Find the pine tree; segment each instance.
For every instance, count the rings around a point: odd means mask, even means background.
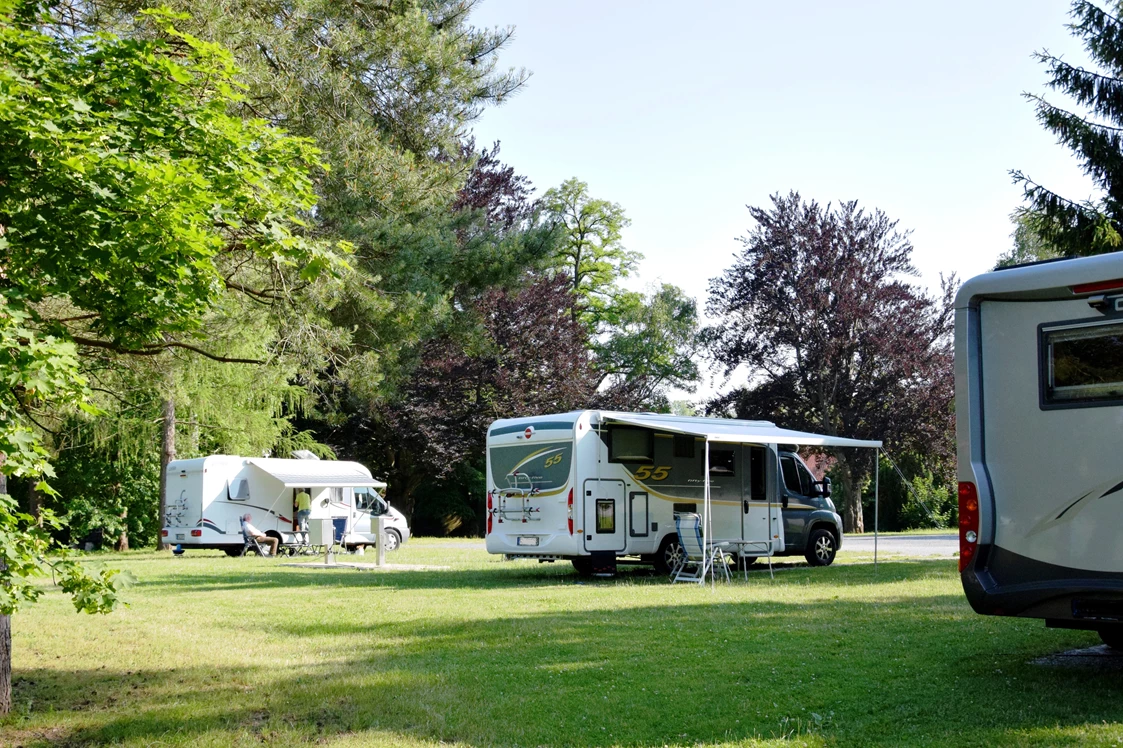
[[[1123,70],[1123,2],[1114,0],[1110,12],[1086,0],[1074,0],[1071,12],[1074,21],[1069,27],[1075,37],[1081,39],[1086,50],[1099,69],[1091,70],[1076,66],[1045,51],[1034,56],[1047,67],[1049,88],[1067,95],[1083,112],[1069,111],[1037,95],[1025,94],[1035,102],[1038,120],[1077,156],[1084,170],[1102,192],[1098,199],[1078,202],[1055,193],[1019,171],[1012,172],[1015,182],[1023,186],[1029,214],[1041,239],[1063,256],[1093,255],[1120,249],[1123,242]]]

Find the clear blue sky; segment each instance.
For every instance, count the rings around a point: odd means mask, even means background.
[[[1079,63],[1086,58],[1065,28],[1069,4],[1063,0],[948,0],[943,3],[859,0],[837,1],[692,3],[600,1],[485,0],[472,17],[476,26],[515,26],[515,39],[501,55],[501,66],[525,67],[533,73],[525,89],[501,107],[488,110],[474,127],[479,145],[502,141],[502,158],[542,191],[574,175],[589,183],[591,194],[621,203],[632,221],[625,244],[645,255],[635,287],[662,280],[678,284],[703,305],[708,281],[728,266],[750,224],[745,204],[765,205],[771,192],[793,190],[821,202],[857,199],[863,206],[881,208],[912,232],[923,284],[934,288],[940,273],[957,272],[962,280],[987,269],[1010,244],[1010,214],[1022,201],[1007,172],[1016,167],[1071,197],[1086,198],[1092,190],[1073,160],[1037,123],[1024,91],[1044,93],[1044,69],[1030,54],[1044,48]]]

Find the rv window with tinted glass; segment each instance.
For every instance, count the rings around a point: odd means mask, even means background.
[[[653,462],[653,432],[647,429],[624,427],[613,427],[610,432],[610,454],[609,458],[611,462]]]
[[[1042,352],[1043,404],[1052,405],[1108,403],[1123,400],[1123,322],[1042,329]]]
[[[711,448],[709,459],[709,471],[712,476],[733,476],[736,474],[735,465],[735,451],[731,449],[715,449]]]
[[[695,458],[695,437],[691,435],[674,435],[673,440],[673,453],[675,458]]]
[[[766,501],[765,464],[765,448],[760,446],[749,447],[750,493],[750,499],[757,501]]]

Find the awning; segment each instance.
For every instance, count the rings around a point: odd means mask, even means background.
[[[706,438],[710,442],[729,443],[777,444],[864,448],[880,448],[883,442],[876,440],[861,440],[803,432],[780,428],[770,422],[712,418],[697,418],[668,415],[603,412],[602,417],[606,423],[617,423]]]
[[[281,459],[273,458],[257,458],[249,460],[249,463],[283,483],[287,487],[369,487],[384,488],[387,483],[372,478],[366,468],[359,463],[345,461]]]

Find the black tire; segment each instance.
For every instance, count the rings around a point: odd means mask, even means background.
[[[385,533],[386,537],[386,551],[391,552],[397,550],[401,544],[401,537],[397,530],[391,529],[387,529]]]
[[[1123,652],[1123,625],[1118,627],[1104,628],[1099,630],[1099,634],[1104,644],[1117,651]]]
[[[837,550],[837,540],[832,532],[822,529],[816,529],[811,534],[805,552],[805,558],[810,566],[828,566],[834,561]]]
[[[591,577],[593,573],[593,566],[591,558],[587,557],[576,557],[571,559],[571,562],[575,570],[580,577],[585,578]]]
[[[729,553],[728,557],[734,569],[749,568],[761,558],[757,556],[748,556],[740,557],[740,555],[736,553]]]
[[[222,549],[230,557],[241,557],[243,548],[239,546],[238,547],[227,546]]]
[[[677,560],[682,557],[683,550],[678,540],[677,535],[669,535],[664,538],[654,558],[653,563],[655,570],[660,574],[669,575],[674,567]]]

